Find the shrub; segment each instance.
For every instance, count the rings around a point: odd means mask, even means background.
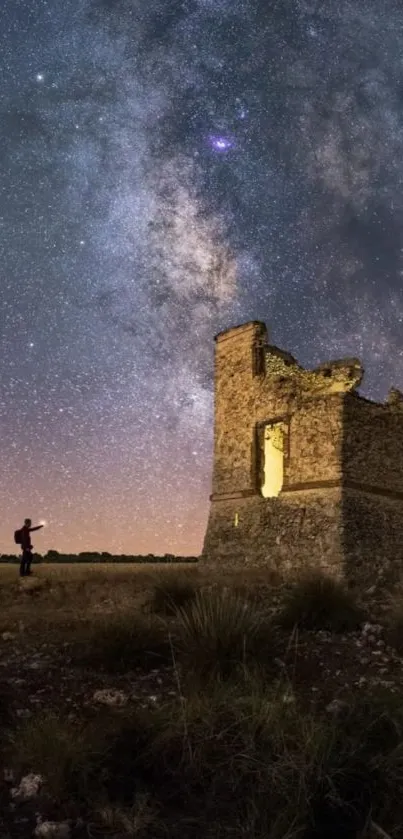
[[[403,653],[403,599],[402,595],[400,595],[394,599],[391,604],[391,610],[387,622],[387,635],[390,645],[394,647],[399,653]]]
[[[172,708],[170,718],[168,708],[161,709],[159,720],[154,719],[155,728],[148,759],[154,770],[153,785],[170,795],[170,806],[177,806],[182,818],[192,814],[194,819],[209,836],[222,836],[224,824],[228,835],[296,839],[354,835],[351,828],[363,825],[368,815],[368,791],[372,793],[372,768],[367,768],[358,751],[359,740],[348,741],[331,720],[318,718],[303,711],[282,683],[270,688],[253,677],[238,684],[232,682],[210,683],[210,692],[200,692]],[[182,835],[179,822],[175,832],[169,835]],[[312,826],[316,830],[307,834]]]
[[[42,716],[23,725],[15,737],[16,766],[43,774],[56,800],[69,793],[83,814],[91,836],[146,836],[154,839],[207,836],[213,839],[229,836],[281,839],[337,839],[341,836],[359,836],[369,813],[396,836],[400,835],[403,812],[402,710],[395,698],[352,702],[346,716],[337,719],[304,711],[286,685],[281,682],[269,686],[255,675],[245,674],[242,681],[209,682],[209,690],[181,697],[150,710],[137,708],[108,720],[93,719],[97,730],[60,722],[55,716]]]
[[[171,654],[169,640],[163,624],[143,617],[136,616],[130,612],[117,615],[110,615],[96,621],[88,627],[89,635],[77,640],[73,647],[72,656],[93,667],[110,672],[118,672],[139,667],[149,668],[171,660]]]
[[[33,771],[43,776],[47,788],[55,798],[62,799],[69,793],[78,796],[86,796],[88,778],[101,758],[99,738],[90,728],[60,719],[52,712],[45,712],[39,716],[31,718],[23,723],[14,734],[10,735],[10,741],[13,751],[12,760],[16,771],[21,773]]]
[[[313,630],[325,630],[337,632],[342,632],[357,629],[362,622],[363,616],[352,593],[339,581],[320,572],[313,572],[306,575],[286,593],[277,620],[282,627],[290,629],[296,626],[302,629]]]
[[[154,710],[144,722],[142,730],[143,744],[140,739],[138,720],[135,720],[132,737],[127,727],[117,750],[119,771],[127,778],[146,779],[149,788],[159,791],[158,809],[167,835],[173,837],[206,835],[217,838],[225,835],[262,837],[269,835],[273,839],[296,838],[295,823],[305,824],[308,799],[301,796],[301,782],[314,760],[313,742],[321,737],[322,724],[302,716],[291,703],[286,702],[282,686],[277,693],[253,677],[239,682],[212,682],[209,691],[194,693],[185,700],[178,700]],[[126,772],[122,756],[126,749],[130,764]],[[109,774],[114,777],[116,768],[113,763]]]
[[[200,590],[190,604],[176,611],[178,626],[178,648],[181,659],[192,675],[198,674],[201,678],[210,677],[225,678],[247,666],[254,666],[265,654],[271,635],[268,623],[259,610],[249,602],[225,589]]]
[[[168,616],[173,616],[178,608],[183,607],[195,599],[197,588],[197,584],[194,575],[186,574],[165,575],[160,576],[158,580],[154,584],[152,598],[150,604],[151,611],[157,614],[162,614]]]
[[[157,813],[147,794],[136,796],[135,803],[129,807],[119,807],[108,804],[97,809],[89,826],[89,835],[94,839],[105,839],[109,837],[113,839],[123,839],[148,835],[149,829],[155,830],[158,823]]]

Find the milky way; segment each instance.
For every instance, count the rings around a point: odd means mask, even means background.
[[[37,550],[199,553],[205,527],[211,476],[213,335],[218,331],[253,317],[267,321],[272,341],[291,351],[303,363],[310,366],[334,356],[360,355],[366,368],[365,393],[381,399],[390,385],[403,386],[403,10],[399,2],[370,0],[269,2],[265,0],[77,0],[2,0],[0,152],[1,343],[0,418],[2,478],[0,490],[0,551],[12,552],[12,532],[24,516],[47,519],[49,526],[35,541]]]

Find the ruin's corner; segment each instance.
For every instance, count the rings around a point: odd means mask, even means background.
[[[303,369],[291,355],[269,344],[265,324],[253,320],[216,336],[215,367],[215,414],[213,482],[209,517],[203,551],[203,561],[228,566],[264,566],[286,572],[312,567],[319,567],[353,582],[372,583],[383,577],[391,582],[400,579],[403,568],[403,398],[398,390],[392,389],[384,405],[372,402],[357,394],[364,372],[358,359],[329,362],[312,371]]]

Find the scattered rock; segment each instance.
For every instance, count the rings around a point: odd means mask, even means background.
[[[39,839],[69,839],[71,832],[69,824],[66,822],[43,821],[39,819],[33,835]]]
[[[11,797],[15,800],[24,801],[35,797],[39,791],[44,782],[43,776],[31,773],[22,778],[18,787],[13,787],[11,790]]]
[[[16,636],[12,633],[8,631],[6,631],[2,633],[2,640],[5,641],[9,641],[14,640]]]
[[[339,717],[344,714],[348,712],[349,706],[347,702],[340,700],[336,698],[330,702],[326,707],[326,711],[330,714],[336,717]]]
[[[21,719],[26,719],[32,716],[32,712],[28,709],[22,708],[18,708],[15,712],[17,717]]]
[[[102,704],[114,707],[121,707],[127,704],[128,698],[126,694],[122,691],[111,688],[107,689],[103,689],[95,691],[93,695],[93,700]]]

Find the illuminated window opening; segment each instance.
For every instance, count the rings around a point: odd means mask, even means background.
[[[263,451],[263,481],[261,489],[262,495],[266,498],[277,497],[282,489],[284,477],[284,429],[282,423],[274,423],[276,424],[266,425],[264,430]]]

